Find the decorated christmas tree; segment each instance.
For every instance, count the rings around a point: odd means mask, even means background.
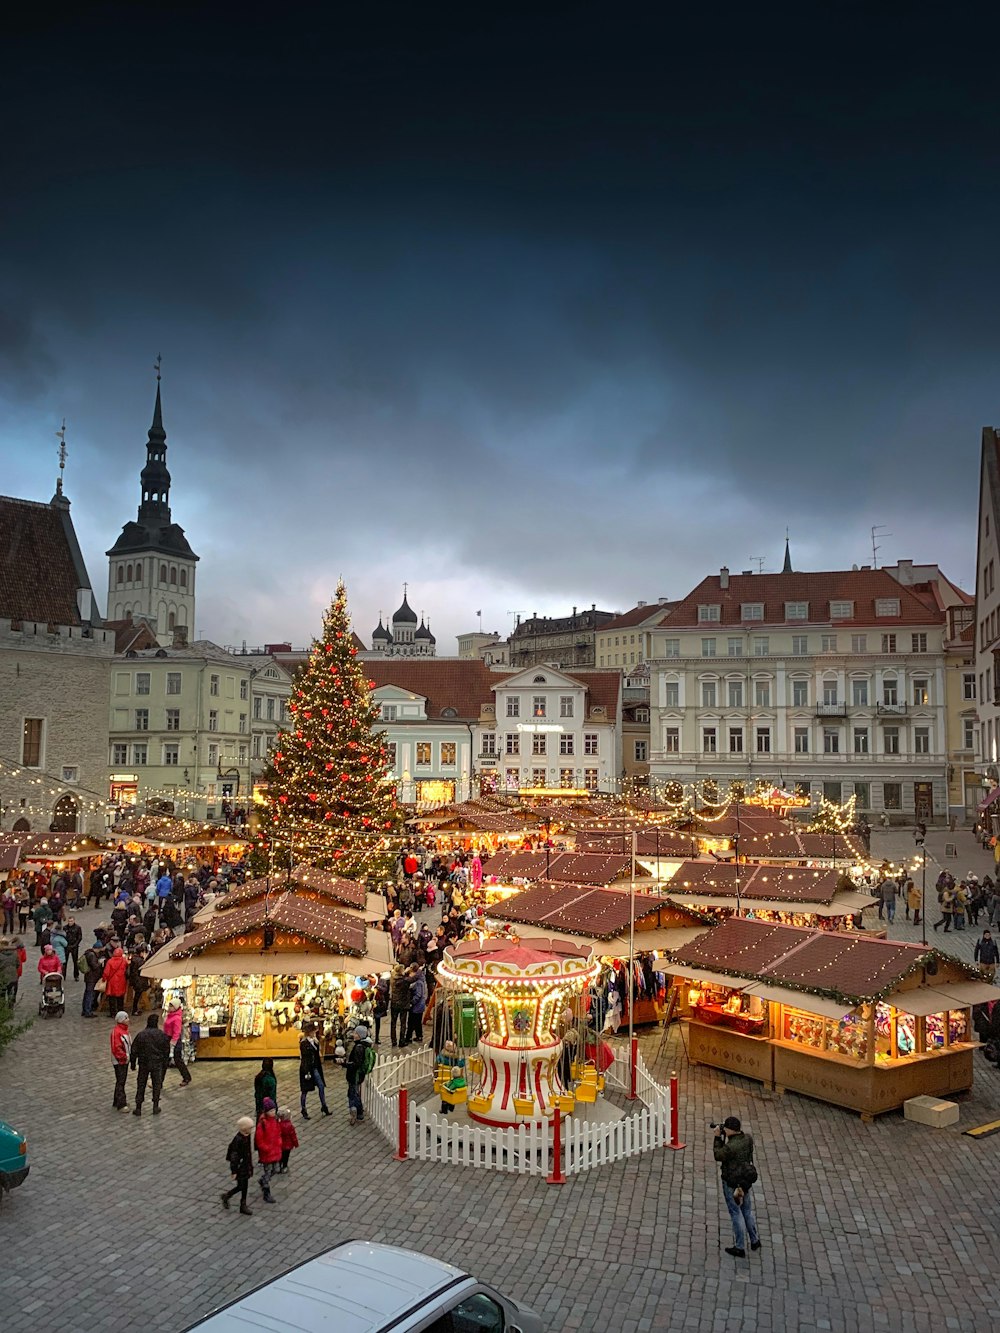
[[[839,834],[851,832],[856,822],[856,796],[852,795],[842,804],[822,797],[811,822],[808,827],[808,832],[826,832]]]
[[[324,621],[322,637],[313,643],[308,662],[299,670],[290,702],[291,726],[277,741],[265,779],[267,794],[259,824],[261,853],[276,866],[304,860],[348,878],[384,876],[396,854],[401,818],[381,732],[372,729],[379,719],[369,682],[352,641],[345,587],[341,581]]]

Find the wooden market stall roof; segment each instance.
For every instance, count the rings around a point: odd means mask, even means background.
[[[636,855],[648,858],[688,858],[698,855],[697,835],[666,828],[651,829],[647,824],[636,828]],[[620,851],[627,856],[631,854],[631,829],[587,826],[577,830],[576,850],[583,852],[601,852]]]
[[[355,917],[339,911],[325,902],[305,900],[293,892],[286,892],[272,898],[267,905],[260,899],[214,916],[197,929],[172,942],[171,954],[174,958],[194,956],[221,942],[248,937],[271,927],[335,950],[340,953],[361,955],[365,954],[366,932],[364,924]]]
[[[484,877],[506,882],[516,879],[535,880],[543,878],[595,885],[606,885],[631,876],[631,856],[618,853],[587,853],[547,851],[546,850],[499,852],[483,864]],[[637,877],[645,879],[651,878],[647,867],[636,864]]]
[[[964,1005],[1000,998],[1000,988],[988,984],[981,970],[933,947],[785,925],[770,924],[743,918],[732,918],[676,952],[668,970],[682,977],[690,967],[697,974],[761,981],[788,993],[785,1003],[795,1004],[795,994],[826,997],[852,1007],[882,999],[908,989],[904,984],[911,979],[917,989],[922,979],[916,975],[934,963],[962,973],[969,984],[940,981],[943,994],[956,987],[967,995]]]
[[[56,861],[88,859],[110,849],[112,843],[81,833],[35,833],[8,832],[0,834],[0,871],[8,871],[27,861]]]
[[[693,862],[682,865],[663,889],[673,900],[712,907],[733,907],[738,895],[742,902],[766,910],[784,910],[798,905],[803,912],[826,916],[853,914],[877,905],[871,895],[848,887],[842,874],[833,870],[778,866],[751,866],[726,863]],[[737,873],[740,891],[737,896]]]
[[[603,952],[629,952],[628,936],[632,895],[617,889],[602,888],[591,885],[540,881],[513,898],[490,909],[489,917],[525,926],[589,940]],[[637,951],[675,949],[714,926],[713,918],[674,903],[664,897],[637,893],[634,897],[635,945]]]
[[[246,837],[234,833],[228,826],[176,818],[146,815],[131,815],[117,823],[110,832],[117,840],[142,842],[162,849],[241,845],[247,841]]]
[[[352,880],[340,878],[328,872],[302,863],[292,869],[287,880],[282,873],[277,874],[272,886],[267,878],[255,878],[232,888],[213,903],[214,910],[222,912],[246,904],[265,895],[270,887],[272,894],[276,897],[288,889],[292,891],[303,889],[349,909],[366,910],[367,894],[365,886]]]

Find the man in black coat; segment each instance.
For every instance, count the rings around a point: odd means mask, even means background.
[[[73,964],[74,980],[79,980],[80,976],[79,955],[79,950],[83,937],[82,928],[75,922],[75,918],[71,916],[66,920],[65,931],[67,943],[67,966],[65,970],[68,974],[68,964],[71,959]]]
[[[171,1048],[169,1038],[158,1026],[158,1013],[149,1014],[146,1027],[134,1039],[131,1046],[131,1067],[138,1070],[133,1116],[140,1116],[147,1083],[151,1079],[152,1087],[153,1115],[160,1114],[159,1102],[165,1073],[171,1059]]]

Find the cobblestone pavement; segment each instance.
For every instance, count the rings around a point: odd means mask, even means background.
[[[846,1333],[995,1329],[1000,1321],[996,1249],[1000,1220],[995,1184],[999,1136],[976,1144],[959,1130],[1000,1115],[1000,1076],[977,1057],[977,1085],[954,1129],[930,1130],[888,1115],[868,1127],[850,1114],[791,1095],[779,1097],[735,1076],[687,1067],[677,1028],[656,1068],[664,1077],[675,1064],[681,1077],[684,1151],[650,1154],[551,1187],[540,1180],[397,1161],[371,1124],[350,1128],[341,1071],[331,1071],[332,1118],[298,1122],[301,1142],[288,1176],[275,1180],[276,1205],[247,1218],[222,1210],[217,1195],[228,1183],[224,1155],[236,1117],[252,1108],[253,1063],[196,1063],[189,1090],[171,1072],[160,1117],[113,1114],[108,1021],[79,1018],[80,984],[69,983],[69,1009],[62,1019],[40,1021],[0,1059],[0,1115],[29,1133],[32,1173],[0,1210],[0,1328],[6,1333],[181,1329],[211,1309],[300,1260],[352,1236],[415,1247],[462,1266],[539,1309],[553,1332],[668,1330],[703,1333],[836,1330]],[[720,1201],[707,1121],[740,1114],[756,1137],[761,1180],[754,1193],[765,1247],[748,1262],[721,1253],[731,1234]],[[279,1061],[279,1103],[296,1104],[296,1061]],[[35,950],[31,946],[20,1008],[35,1012]],[[912,839],[893,833],[875,838],[875,852],[912,850]],[[966,955],[974,935],[937,941]],[[655,1061],[659,1039],[644,1038],[647,1062]],[[894,937],[918,937],[912,926],[896,922]],[[957,862],[962,871],[989,863],[981,856]]]

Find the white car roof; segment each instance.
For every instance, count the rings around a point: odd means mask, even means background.
[[[193,1326],[205,1333],[240,1333],[248,1328],[272,1333],[376,1333],[402,1320],[401,1329],[409,1325],[404,1315],[441,1291],[471,1281],[466,1273],[442,1261],[404,1249],[368,1242],[348,1242],[300,1265]]]

